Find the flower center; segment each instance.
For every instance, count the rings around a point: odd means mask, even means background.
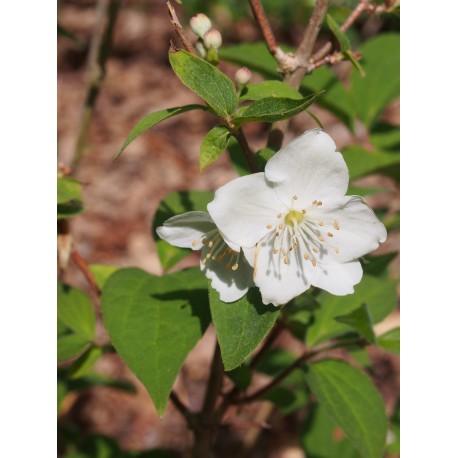
[[[290,210],[286,215],[284,220],[286,224],[292,227],[294,227],[301,223],[304,219],[304,214],[300,211],[294,210]]]

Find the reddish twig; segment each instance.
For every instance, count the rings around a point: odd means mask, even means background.
[[[232,133],[239,143],[245,158],[247,162],[252,173],[257,173],[259,170],[257,165],[254,160],[253,154],[249,146],[243,131],[240,127],[236,132]]]
[[[83,257],[78,253],[76,249],[73,249],[71,253],[71,257],[78,267],[98,297],[101,293],[101,292],[92,273]]]
[[[285,52],[281,49],[276,40],[273,32],[260,0],[250,0],[250,5],[255,19],[260,29],[269,51],[279,64],[281,73],[286,73],[294,70],[297,66],[297,60],[295,56]]]
[[[182,44],[189,53],[196,54],[193,46],[185,34],[180,22],[176,14],[175,10],[169,1],[167,1],[167,6],[171,21],[172,26],[174,30],[178,36]]]
[[[360,0],[360,2],[351,13],[341,27],[340,26],[341,31],[346,32],[355,22],[362,13],[370,9],[371,0]],[[324,58],[332,49],[332,45],[331,41],[329,41],[313,55],[312,60],[311,58],[312,63],[320,60]]]
[[[170,394],[170,399],[176,408],[183,416],[186,420],[189,426],[190,426],[191,428],[195,421],[195,414],[189,411],[189,410],[179,398],[177,394],[173,391]]]

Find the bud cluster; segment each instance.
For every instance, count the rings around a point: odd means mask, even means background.
[[[199,37],[196,44],[196,48],[200,55],[211,63],[216,65],[218,62],[218,50],[222,44],[222,37],[220,32],[212,26],[211,20],[203,13],[200,13],[193,16],[190,21],[190,26],[193,32]]]

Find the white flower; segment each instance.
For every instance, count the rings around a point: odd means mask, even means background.
[[[283,305],[313,285],[336,295],[346,295],[354,292],[353,286],[361,281],[362,269],[358,258],[376,249],[386,238],[386,229],[360,196],[345,196],[349,180],[348,168],[330,136],[319,129],[307,131],[273,156],[266,165],[265,172],[237,178],[216,191],[215,198],[208,206],[209,213],[220,230],[231,240],[242,247],[247,259],[254,268],[254,282],[260,289],[264,304]]]
[[[190,248],[194,250],[202,250],[200,266],[206,277],[212,280],[212,287],[218,291],[221,300],[225,302],[232,302],[241,298],[253,284],[253,270],[240,251],[240,247],[229,240],[225,240],[208,214],[204,212],[192,211],[171,218],[164,222],[164,225],[157,228],[158,235],[164,240],[173,245],[184,248]]]

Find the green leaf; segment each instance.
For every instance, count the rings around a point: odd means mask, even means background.
[[[108,279],[102,292],[102,308],[105,324],[113,345],[121,357],[144,385],[152,399],[160,416],[162,416],[174,381],[186,357],[204,333],[210,321],[207,294],[207,281],[197,267],[161,277],[151,275],[139,269],[130,268],[118,270]]]
[[[65,335],[59,336],[57,342],[57,356],[58,362],[62,362],[77,356],[83,353],[91,346],[91,342],[83,335],[74,333],[70,333]]]
[[[353,72],[351,79],[351,83],[353,91],[356,111],[360,118],[371,131],[375,123],[383,111],[389,103],[399,96],[400,82],[400,38],[398,33],[387,33],[378,35],[364,43],[360,50],[363,57],[362,62],[366,72],[366,76],[363,80],[357,72]]]
[[[75,362],[71,367],[68,372],[68,377],[74,379],[82,377],[86,375],[91,372],[92,368],[96,362],[103,354],[102,349],[96,347],[92,347]]]
[[[306,419],[302,427],[301,440],[301,444],[305,451],[307,458],[360,458],[360,455],[347,438],[336,440],[334,433],[336,429],[334,423],[324,409],[320,404],[316,404],[313,408],[310,415]]]
[[[89,266],[89,270],[91,271],[94,276],[97,285],[100,290],[102,290],[104,285],[106,281],[113,273],[119,269],[119,267],[112,265],[93,264]]]
[[[344,149],[342,153],[350,173],[350,179],[354,179],[374,173],[383,173],[385,168],[392,166],[398,167],[400,162],[400,155],[394,153],[370,152],[359,146],[351,146]]]
[[[200,170],[202,170],[216,160],[223,153],[227,146],[231,133],[227,127],[222,124],[211,129],[204,138],[200,148]]]
[[[327,23],[330,29],[339,42],[342,51],[349,51],[351,47],[350,41],[343,31],[342,31],[337,23],[332,17],[330,14],[327,14],[326,19],[327,19]]]
[[[85,210],[83,207],[81,202],[73,201],[62,204],[58,204],[57,207],[57,219],[65,219],[73,217],[81,213]]]
[[[250,385],[252,378],[252,373],[251,369],[247,366],[242,364],[242,365],[230,371],[226,372],[226,374],[234,383],[240,391],[245,391]]]
[[[214,197],[213,193],[202,191],[182,191],[169,194],[160,204],[153,221],[152,228],[152,233],[156,246],[158,255],[163,268],[167,270],[169,269],[182,259],[189,255],[191,251],[190,249],[180,248],[171,245],[159,238],[156,232],[157,227],[161,226],[165,221],[173,216],[190,211],[207,211],[207,205]]]
[[[386,151],[399,152],[400,148],[400,130],[399,126],[393,126],[389,124],[383,123],[377,123],[373,128],[371,132],[370,137],[372,143],[376,149]]]
[[[268,81],[264,81],[260,83],[252,84],[245,86],[242,91],[239,100],[240,102],[248,100],[254,101],[269,97],[278,97],[292,99],[302,99],[303,97],[300,92],[287,84],[276,80],[272,80]]]
[[[161,122],[172,117],[188,111],[199,109],[206,110],[206,107],[198,104],[192,104],[179,107],[169,108],[149,114],[138,122],[131,131],[120,149],[114,158],[117,159],[131,142],[143,133]]]
[[[394,252],[376,256],[370,255],[365,256],[362,261],[362,266],[365,274],[368,274],[376,276],[386,276],[390,262],[396,257],[398,253]]]
[[[279,408],[283,415],[288,415],[301,408],[307,404],[309,397],[306,388],[305,378],[303,370],[299,368],[292,371],[288,376],[283,379],[278,387],[273,390],[268,392],[263,398],[272,402]],[[277,348],[268,350],[259,363],[256,370],[274,377],[291,365],[295,362],[297,358],[292,352]]]
[[[372,322],[367,304],[364,303],[358,308],[352,311],[347,314],[338,316],[335,319],[337,322],[345,324],[353,328],[360,334],[369,342],[376,345],[376,337],[372,326]]]
[[[247,294],[236,302],[226,303],[221,301],[218,294],[213,288],[209,287],[210,308],[220,347],[225,370],[229,371],[241,365],[263,340],[271,329],[280,313],[280,308],[263,304],[258,290],[253,288],[249,290]]]
[[[234,125],[240,125],[244,123],[252,121],[261,122],[268,122],[270,123],[289,118],[303,111],[313,103],[321,93],[321,92],[299,99],[293,99],[277,97],[267,97],[256,101],[251,105],[239,111],[233,121]]]
[[[82,191],[81,184],[76,180],[72,178],[66,177],[57,177],[57,203],[62,204],[66,203],[70,201],[82,201]]]
[[[94,309],[90,298],[83,292],[75,288],[65,285],[59,283],[57,293],[57,315],[58,319],[75,333],[85,337],[87,341],[91,341],[94,337],[95,332],[96,318]]]
[[[356,56],[355,55],[355,54],[350,51],[343,51],[343,54],[347,61],[348,60],[359,73],[361,78],[365,78],[366,74],[360,62]]]
[[[219,50],[219,57],[224,60],[243,66],[247,67],[254,71],[266,76],[280,79],[280,76],[277,70],[278,64],[269,52],[264,42],[260,42],[256,43],[246,43],[224,47]]]
[[[347,333],[352,329],[341,323],[336,322],[334,318],[340,315],[351,312],[359,307],[362,303],[366,303],[372,317],[373,323],[377,323],[387,316],[395,307],[397,302],[396,282],[392,280],[364,275],[361,283],[355,286],[355,293],[347,296],[335,296],[324,291],[319,295],[318,299],[321,304],[321,308],[314,313],[314,323],[309,327],[307,335],[307,343],[312,346],[329,339]]]
[[[342,361],[332,360],[323,360],[309,365],[306,374],[307,382],[322,407],[338,426],[344,431],[348,438],[361,454],[363,458],[382,458],[385,445],[387,430],[387,421],[384,403],[378,391],[369,379],[358,370]]]
[[[351,130],[353,130],[355,112],[354,103],[351,94],[333,72],[330,68],[325,67],[321,67],[305,77],[301,83],[300,90],[304,95],[311,92],[326,91],[323,95],[318,98],[317,103],[320,106],[328,110],[344,123]]]
[[[381,336],[380,336],[378,340],[379,346],[390,352],[400,356],[400,329],[399,327],[389,331]]]
[[[228,77],[211,64],[185,51],[181,50],[168,55],[172,67],[175,73],[185,86],[186,86],[202,98],[213,110],[220,117],[226,118],[233,113],[237,105],[237,97],[234,85]]]

